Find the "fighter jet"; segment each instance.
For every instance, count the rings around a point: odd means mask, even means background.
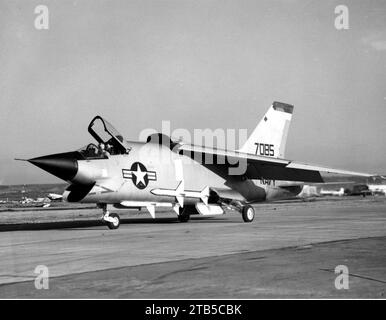
[[[96,142],[76,151],[43,156],[26,160],[38,167],[70,183],[63,195],[64,200],[71,202],[96,203],[102,210],[102,219],[110,229],[117,229],[120,224],[119,214],[110,211],[114,208],[146,208],[154,219],[157,207],[168,207],[175,211],[180,222],[187,222],[192,214],[209,215],[223,215],[226,209],[240,212],[244,222],[252,222],[256,213],[252,204],[269,200],[279,200],[298,195],[301,191],[304,183],[323,183],[321,172],[326,172],[370,177],[372,174],[359,173],[305,164],[285,159],[284,155],[288,131],[294,107],[286,103],[274,102],[242,147],[236,151],[194,145],[174,140],[164,134],[158,133],[150,135],[145,142],[125,140],[121,134],[105,119],[100,116],[93,118],[87,129]]]
[[[47,199],[48,198],[52,201],[62,201],[63,197],[63,195],[62,194],[50,193],[47,195]]]
[[[367,183],[368,188],[371,193],[374,194],[381,194],[386,195],[386,182],[385,184],[386,177],[379,175],[381,176],[376,176],[372,177],[372,181]]]

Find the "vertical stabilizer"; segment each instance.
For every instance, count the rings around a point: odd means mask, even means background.
[[[290,123],[294,107],[291,105],[279,102],[273,102],[272,106],[268,110],[262,119],[249,137],[247,141],[239,151],[246,153],[278,158],[283,158],[285,153],[285,147]]]

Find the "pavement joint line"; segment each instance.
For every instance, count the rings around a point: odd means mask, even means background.
[[[373,278],[372,277],[364,276],[352,273],[349,273],[348,276],[350,276],[362,279],[373,281],[381,283],[386,284],[386,281]],[[331,269],[326,269],[322,268],[318,270],[334,273],[335,273],[335,271]]]

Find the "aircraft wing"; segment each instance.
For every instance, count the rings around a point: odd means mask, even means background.
[[[240,173],[251,179],[260,179],[281,180],[320,183],[324,182],[320,172],[339,174],[368,177],[374,176],[374,174],[370,174],[330,168],[315,165],[311,165],[289,160],[255,155],[234,151],[223,150],[184,144],[178,146],[176,151],[199,161],[204,165],[210,166],[212,163],[215,167],[219,166],[228,169],[228,175],[232,174],[231,170],[238,166],[245,169]]]

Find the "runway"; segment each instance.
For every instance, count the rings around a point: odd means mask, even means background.
[[[255,205],[256,217],[253,223],[243,223],[240,214],[230,212],[224,216],[204,219],[196,216],[189,223],[177,223],[173,213],[163,213],[160,218],[154,221],[150,218],[127,218],[118,230],[109,230],[105,227],[91,222],[89,227],[69,228],[62,229],[55,225],[46,230],[6,231],[0,233],[0,298],[322,298],[384,298],[386,282],[386,201],[383,197],[353,198],[336,201],[299,202]],[[36,290],[34,284],[34,271],[37,265],[46,265],[49,269],[50,281],[48,290]],[[337,290],[334,285],[335,277],[334,270],[337,265],[346,265],[350,273],[350,288],[346,290]]]

